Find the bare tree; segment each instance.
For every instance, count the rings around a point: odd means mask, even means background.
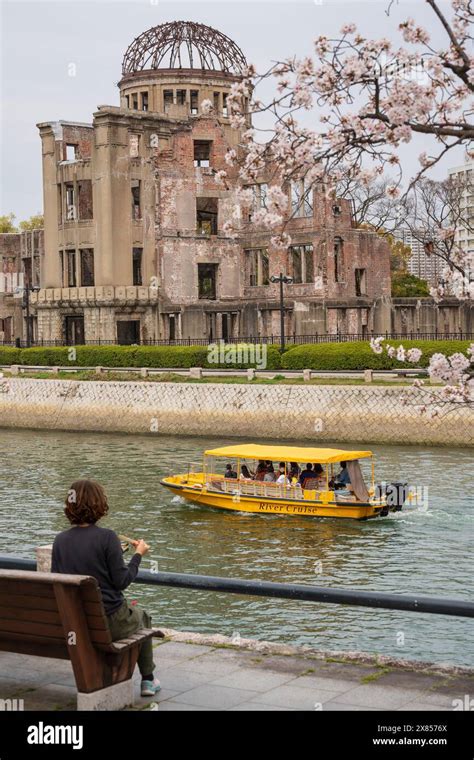
[[[387,190],[393,182],[387,178],[381,178],[369,184],[364,183],[359,180],[344,176],[336,185],[336,197],[351,200],[354,221],[357,226],[366,226],[380,233],[392,233],[402,224],[407,207],[397,200],[387,195]]]
[[[422,178],[414,187],[404,203],[406,211],[403,225],[410,230],[412,237],[423,244],[427,256],[432,256],[438,259],[441,276],[440,282],[435,295],[442,296],[450,293],[460,298],[467,298],[472,295],[471,291],[474,280],[473,255],[461,248],[459,234],[464,230],[472,233],[472,214],[470,215],[467,199],[474,191],[474,182],[468,173],[460,176],[453,176],[443,181],[438,181]]]

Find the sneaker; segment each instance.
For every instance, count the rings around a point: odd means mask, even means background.
[[[141,696],[144,697],[153,696],[160,691],[161,687],[160,681],[156,678],[152,681],[142,680],[141,685]]]

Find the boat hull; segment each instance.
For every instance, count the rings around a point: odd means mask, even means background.
[[[384,509],[384,505],[380,504],[340,502],[324,502],[316,500],[285,498],[249,496],[241,494],[219,493],[207,489],[197,482],[184,483],[178,481],[178,476],[161,480],[162,485],[181,497],[194,504],[232,511],[265,514],[280,514],[288,516],[300,516],[365,520],[379,516]]]

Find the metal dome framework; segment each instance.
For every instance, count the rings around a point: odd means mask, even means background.
[[[214,71],[240,75],[247,64],[242,50],[226,35],[208,26],[192,22],[174,21],[154,27],[144,32],[131,43],[124,55],[121,74],[126,75],[145,70],[166,69],[190,69]]]

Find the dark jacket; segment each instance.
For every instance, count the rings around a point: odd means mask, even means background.
[[[138,572],[141,559],[141,555],[136,553],[131,557],[128,567],[124,562],[122,548],[118,537],[114,531],[94,525],[86,527],[72,527],[57,535],[54,541],[52,555],[52,572],[71,574],[88,575],[94,577],[98,582],[102,595],[105,611],[108,616],[118,610],[123,603],[124,597],[122,590],[128,587],[134,580]]]

